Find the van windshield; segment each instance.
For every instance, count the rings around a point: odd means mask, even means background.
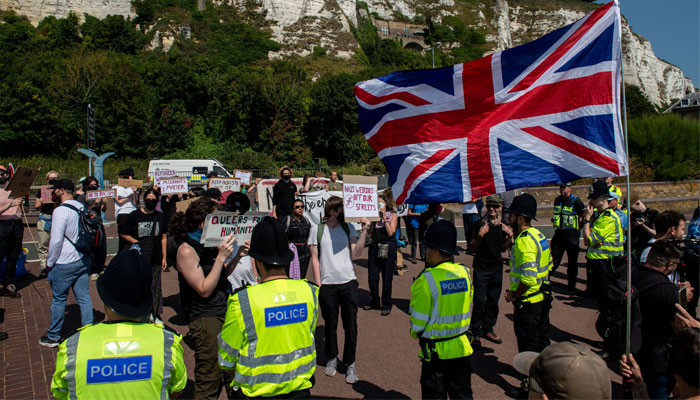
[[[218,176],[224,177],[228,177],[229,175],[229,174],[226,170],[219,166],[214,165],[213,170],[217,175]]]

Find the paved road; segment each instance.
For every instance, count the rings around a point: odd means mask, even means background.
[[[358,318],[359,332],[358,337],[357,368],[360,381],[353,385],[346,384],[342,374],[327,378],[322,372],[327,359],[323,353],[323,318],[318,321],[317,335],[318,367],[315,374],[316,382],[311,394],[318,398],[420,398],[418,344],[409,335],[408,307],[411,283],[423,268],[422,262],[416,265],[408,263],[409,270],[404,276],[395,276],[393,288],[394,309],[388,317],[381,317],[378,311],[359,311]],[[21,299],[0,298],[0,308],[5,309],[4,324],[0,324],[0,329],[9,332],[10,339],[0,342],[0,398],[47,398],[54,365],[56,350],[39,346],[38,340],[44,333],[49,324],[51,292],[47,281],[35,279],[39,271],[38,263],[32,262],[27,265],[30,274],[19,282]],[[475,398],[505,398],[504,391],[519,382],[520,377],[510,364],[517,352],[512,323],[512,306],[500,300],[501,311],[495,330],[505,341],[501,346],[484,341],[484,349],[472,357],[473,374],[472,381]],[[573,295],[564,288],[565,276],[560,271],[553,277],[555,296],[552,314],[552,339],[556,341],[572,340],[599,349],[599,342],[593,326],[596,316],[593,302]],[[185,336],[188,330],[179,305],[177,272],[173,270],[164,274],[164,321]],[[365,254],[356,263],[356,272],[360,285],[359,306],[369,303]],[[75,329],[79,323],[79,310],[71,295],[66,312],[65,334]],[[103,307],[96,292],[95,283],[89,282],[97,322],[104,318]],[[189,387],[183,398],[191,396],[192,372],[194,363],[192,350],[185,344],[185,358],[189,371]],[[614,364],[609,364],[615,393],[620,394],[620,380]],[[471,267],[471,257],[463,254],[457,260]],[[339,328],[339,341],[343,340],[342,328]],[[108,235],[114,236],[113,228],[109,228]],[[581,267],[580,273],[585,279],[585,271]],[[504,270],[504,283],[509,278]],[[579,281],[579,289],[583,289],[583,281]]]

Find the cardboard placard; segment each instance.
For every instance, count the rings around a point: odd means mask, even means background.
[[[11,196],[15,198],[23,197],[28,194],[34,181],[38,174],[38,169],[35,169],[19,166],[6,188],[7,191],[11,192]]]
[[[189,207],[189,206],[195,199],[188,199],[184,200],[181,200],[176,203],[176,211],[185,213]]]
[[[243,243],[251,238],[253,228],[267,215],[266,213],[250,212],[240,215],[240,213],[216,211],[206,217],[202,238],[202,242],[205,247],[217,247],[230,234],[234,235],[238,243]]]
[[[52,185],[43,185],[40,187],[41,201],[44,205],[45,204],[53,203],[52,198]]]
[[[141,180],[127,179],[119,178],[118,181],[118,186],[125,187],[130,187],[134,189],[138,189],[143,188],[143,181]]]
[[[344,176],[343,191],[343,199],[345,218],[346,221],[358,221],[362,218],[367,218],[371,221],[379,221],[377,180],[377,176]]]
[[[272,202],[273,190],[274,185],[278,182],[278,179],[264,179],[258,181],[257,189],[258,207],[259,211],[271,212],[273,206]],[[319,190],[323,190],[325,186],[331,179],[326,178],[313,178],[310,187]],[[297,186],[297,190],[300,191],[303,187],[303,178],[292,178],[291,181]]]
[[[156,186],[160,187],[161,185],[160,181],[165,178],[177,177],[177,173],[175,170],[165,169],[157,169],[154,171],[153,180],[153,185]]]
[[[342,197],[343,193],[339,191],[322,191],[307,192],[296,197],[304,201],[304,214],[311,223],[315,225],[320,223],[324,215],[326,201],[332,196]],[[284,224],[286,222],[280,221]]]
[[[188,188],[187,177],[174,177],[172,178],[161,178],[159,182],[160,184],[159,186],[161,195],[178,194],[188,193]]]
[[[241,179],[235,178],[222,178],[216,177],[218,178],[209,178],[209,188],[215,188],[219,189],[223,193],[229,191],[240,192]]]
[[[97,190],[89,191],[85,192],[86,200],[94,200],[102,198],[116,198],[117,194],[117,189],[101,189],[103,190]]]
[[[237,170],[234,170],[234,178],[236,178],[240,179],[242,184],[250,185],[252,177],[252,173],[248,171],[235,169]]]

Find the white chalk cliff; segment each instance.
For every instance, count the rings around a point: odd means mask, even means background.
[[[455,4],[455,0],[365,0],[369,11],[382,19],[391,20],[399,18],[410,20],[428,11],[436,22],[446,15],[462,14],[471,26],[486,33],[487,43],[496,51],[527,42],[583,17],[587,6],[585,2],[577,9],[565,9],[552,4],[528,5],[526,1],[510,5],[507,0],[478,0],[474,2]],[[273,38],[284,46],[277,52],[270,54],[270,58],[280,58],[294,54],[305,56],[312,54],[315,48],[323,48],[330,57],[351,58],[359,48],[350,28],[358,24],[358,0],[228,0],[239,8],[253,7],[266,12]],[[633,33],[625,21],[623,28],[624,69],[626,82],[639,86],[651,102],[659,105],[680,97],[688,90],[693,91],[693,82],[684,76],[681,69],[655,56],[649,41]],[[65,17],[71,10],[80,16],[86,13],[101,18],[113,14],[134,17],[134,9],[129,0],[0,0],[0,9],[12,9],[27,16],[34,24],[47,16]]]

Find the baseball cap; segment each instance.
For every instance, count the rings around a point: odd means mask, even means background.
[[[72,191],[76,190],[75,189],[74,183],[69,179],[63,178],[62,179],[58,179],[51,188],[52,190],[55,189],[63,189],[71,191]]]
[[[611,392],[610,373],[604,361],[587,346],[568,342],[562,342],[549,345],[540,353],[528,351],[520,353],[514,358],[513,365],[516,370],[530,377],[530,384],[533,391],[543,392],[550,398],[575,399],[611,399]]]
[[[558,185],[561,187],[570,187],[572,186],[571,182],[565,182]]]
[[[487,205],[489,203],[502,204],[502,197],[498,194],[493,194],[495,195],[490,195],[486,197],[486,201]]]

